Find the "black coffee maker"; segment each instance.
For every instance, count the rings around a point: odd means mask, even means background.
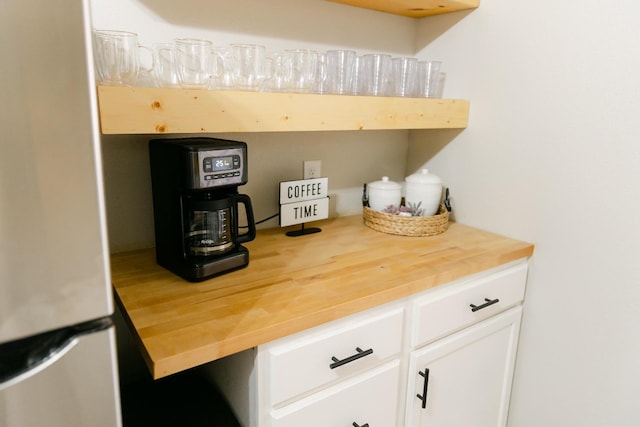
[[[251,201],[247,195],[238,193],[237,187],[247,183],[247,145],[243,142],[212,138],[151,139],[149,146],[152,186],[157,263],[187,280],[195,282],[247,266],[249,261],[249,252],[240,244],[255,239],[255,225]],[[239,205],[243,205],[248,231],[241,235],[239,231]]]

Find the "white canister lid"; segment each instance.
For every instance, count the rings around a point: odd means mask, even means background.
[[[381,180],[372,182],[368,184],[369,189],[374,188],[372,189],[387,190],[400,190],[402,186],[401,184],[393,181],[390,181],[388,176],[383,176]]]
[[[421,184],[442,184],[441,179],[436,175],[429,173],[428,169],[424,168],[418,172],[411,175],[405,178],[406,182],[416,183]]]

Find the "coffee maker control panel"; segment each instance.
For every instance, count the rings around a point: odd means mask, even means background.
[[[204,158],[203,163],[203,169],[205,173],[214,174],[218,173],[220,174],[239,169],[240,167],[240,156],[236,155],[228,155],[230,156],[218,157],[208,157]]]
[[[220,149],[204,151],[198,151],[197,161],[198,165],[197,172],[198,181],[199,188],[211,188],[236,185],[242,185],[246,183],[247,179],[244,160],[246,155],[243,148],[228,148],[226,149]]]

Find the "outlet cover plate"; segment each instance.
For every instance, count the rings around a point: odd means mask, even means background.
[[[321,176],[321,160],[314,160],[312,161],[303,161],[303,179],[307,179],[320,178]]]

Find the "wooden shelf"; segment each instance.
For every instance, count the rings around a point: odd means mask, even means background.
[[[98,95],[102,134],[152,134],[293,131],[347,130],[424,129],[466,128],[470,103],[466,100],[329,95],[275,93],[133,87],[98,86]]]
[[[328,0],[333,2],[338,3],[399,15],[415,18],[419,18],[464,10],[477,8],[479,5],[479,0]]]

